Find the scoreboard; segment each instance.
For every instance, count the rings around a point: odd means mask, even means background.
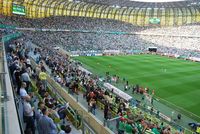
[[[160,24],[160,19],[158,18],[150,18],[149,21],[150,24]]]
[[[25,15],[26,14],[25,11],[25,7],[21,5],[13,4],[12,7],[12,13],[14,14],[21,15]]]

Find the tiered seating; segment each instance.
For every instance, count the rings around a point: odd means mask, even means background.
[[[137,129],[137,131],[146,131],[146,130],[150,133],[151,133],[151,129],[155,127],[156,124],[163,124],[164,127],[159,131],[166,131],[175,132],[176,130],[175,128],[171,128],[170,126],[157,118],[156,117],[137,108],[136,109],[130,106],[128,109],[124,110],[126,108],[121,109],[122,111],[120,112],[120,106],[124,104],[124,100],[121,99],[119,104],[115,104],[115,99],[113,99],[113,101],[108,103],[106,99],[107,98],[101,97],[99,98],[95,98],[97,107],[103,110],[105,110],[106,105],[109,105],[111,111],[108,111],[113,115],[109,118],[111,118],[115,117],[119,115],[124,117],[128,115],[128,113],[132,115],[135,119],[136,118],[141,115],[141,118],[135,121],[126,117],[128,122],[132,121],[134,125],[134,129]],[[52,55],[56,55],[59,64],[59,60],[61,59],[66,61],[66,63],[70,63],[66,66],[66,68],[71,67],[74,73],[74,77],[71,78],[70,86],[66,86],[70,92],[70,93],[83,94],[87,97],[93,92],[94,92],[95,96],[97,96],[101,94],[98,92],[103,92],[103,96],[106,95],[113,96],[114,98],[118,97],[112,93],[107,91],[107,93],[104,91],[102,87],[94,86],[97,87],[92,90],[87,87],[92,85],[89,84],[94,84],[96,80],[92,78],[91,74],[86,77],[84,77],[84,81],[87,81],[89,83],[84,84],[84,82],[82,84],[80,83],[81,79],[77,79],[82,77],[82,76],[78,74],[82,74],[81,70],[75,70],[77,69],[76,64],[75,64],[70,60],[72,62],[69,62],[69,56],[67,60],[62,56],[62,55],[55,51],[51,52],[53,51],[49,48],[49,52],[52,53],[51,58],[55,57]],[[62,79],[64,75],[58,71],[60,66],[62,68],[62,65],[59,65],[59,67],[55,70],[54,68],[54,75],[59,76],[62,80],[61,84],[58,80],[58,83],[62,85],[61,86],[65,85],[64,79]],[[43,54],[48,50],[43,49]],[[89,102],[90,100],[91,99],[87,100]],[[45,57],[45,55],[42,56]],[[59,58],[57,56],[58,54]]]
[[[41,102],[45,103],[46,107],[48,107],[51,112],[49,116],[50,117],[52,118],[57,127],[57,132],[61,131],[61,125],[65,125],[66,121],[69,122],[69,121],[78,129],[80,129],[81,125],[81,119],[73,109],[55,92],[53,91],[52,87],[48,85],[44,92],[48,93],[48,95],[47,96],[43,96],[40,91],[41,85],[43,88],[43,84],[37,85],[38,81],[38,77],[33,71],[35,67],[32,66],[29,59],[27,54],[28,50],[21,42],[17,40],[14,44],[10,45],[9,46],[7,50],[8,50],[8,57],[10,56],[11,60],[10,58],[9,66],[12,76],[12,80],[14,84],[17,82],[19,83],[22,81],[16,81],[19,80],[31,80],[29,85],[30,85],[25,92],[28,92],[27,97],[29,96],[32,97],[30,104],[32,105],[36,114],[35,116],[37,117],[38,110],[37,103]],[[24,105],[24,98],[21,94],[21,88],[23,87],[18,87],[18,85],[13,85],[16,89],[16,92],[20,90],[20,96],[18,97],[21,101],[22,105]],[[32,132],[33,134],[36,132],[31,129],[26,125],[25,133],[29,133]],[[23,70],[26,70],[28,76],[25,77],[21,75],[21,71],[23,74]],[[24,117],[25,124],[28,124],[28,120]],[[48,105],[49,101],[50,101],[53,100],[51,104],[53,105]],[[23,108],[18,110],[20,111],[20,114],[24,112],[19,110],[25,109]],[[19,75],[15,72],[18,72],[15,70],[19,70]],[[25,81],[23,82],[27,82],[29,81]],[[40,116],[38,119],[40,120]],[[21,52],[24,51],[24,53]],[[24,77],[23,79],[21,78]],[[30,77],[31,79],[28,78]],[[33,126],[34,128],[34,123]],[[36,131],[37,133],[37,128]]]

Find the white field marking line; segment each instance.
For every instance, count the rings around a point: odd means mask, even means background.
[[[183,108],[179,106],[177,106],[174,104],[164,99],[157,96],[155,96],[155,97],[168,103],[176,107],[177,108],[186,112],[193,116],[194,116],[200,119],[200,116],[197,115],[187,110],[186,110]]]

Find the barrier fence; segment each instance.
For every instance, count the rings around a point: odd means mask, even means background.
[[[6,56],[5,49],[5,44],[6,44],[13,39],[20,37],[18,35],[14,33],[15,34],[4,35],[1,40],[0,47],[0,87],[1,100],[0,101],[0,110],[1,115],[0,117],[1,121],[0,126],[1,126],[0,133],[4,134],[8,134],[19,133],[23,134],[23,131],[21,125],[20,127],[20,122],[17,111],[17,107],[15,101],[15,97],[14,92],[13,92],[11,83],[9,73]],[[10,114],[11,113],[13,114]]]

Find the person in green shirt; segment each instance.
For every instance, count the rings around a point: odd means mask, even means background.
[[[156,127],[153,127],[152,130],[153,133],[156,134],[160,134],[160,133]]]
[[[124,119],[120,119],[119,124],[118,130],[118,134],[124,134],[125,128],[125,120]]]
[[[127,120],[128,118],[128,116],[125,112],[123,118]]]
[[[132,134],[133,132],[133,128],[131,124],[132,123],[127,122],[125,126],[125,134]]]

